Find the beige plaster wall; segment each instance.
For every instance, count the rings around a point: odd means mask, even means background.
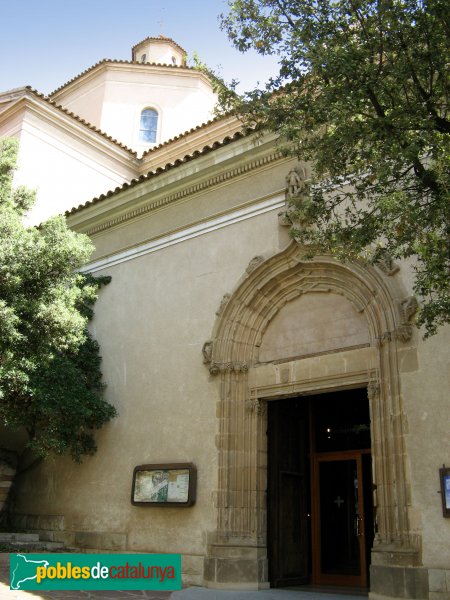
[[[64,526],[67,531],[109,532],[126,534],[126,549],[201,554],[205,551],[207,533],[215,528],[215,513],[211,495],[217,488],[216,410],[219,382],[210,376],[202,361],[202,345],[210,336],[221,297],[233,288],[255,253],[272,252],[279,250],[276,210],[255,218],[240,222],[108,269],[113,281],[101,291],[92,328],[101,345],[107,398],[117,407],[120,416],[98,433],[98,454],[86,459],[80,467],[66,459],[53,459],[24,479],[16,508],[18,513],[64,515]],[[197,503],[190,509],[141,508],[132,506],[130,500],[132,470],[138,464],[174,461],[195,463],[198,469]],[[257,239],[252,234],[255,228],[262,234]],[[238,245],[234,243],[237,238],[243,241]]]
[[[419,332],[414,335],[417,342],[417,356],[412,349],[401,367],[402,372],[402,392],[407,422],[408,432],[406,442],[410,465],[412,486],[411,494],[412,498],[411,520],[414,527],[422,531],[423,565],[438,569],[450,569],[450,519],[443,518],[438,469],[444,465],[450,466],[450,436],[449,431],[450,419],[449,415],[450,403],[450,327],[446,326],[437,335],[425,341],[421,339]]]
[[[135,170],[129,158],[119,159],[110,153],[111,148],[105,147],[102,141],[90,144],[86,142],[85,135],[81,139],[76,132],[77,127],[73,129],[66,123],[51,122],[45,117],[34,111],[24,110],[14,120],[14,131],[11,131],[11,123],[4,123],[5,128],[0,127],[0,136],[13,134],[20,139],[17,170],[14,179],[15,185],[25,185],[37,191],[37,201],[28,218],[30,223],[37,224],[54,214],[60,214],[88,200],[133,178]],[[118,148],[118,156],[124,153]]]
[[[64,107],[85,119],[125,145],[141,153],[156,144],[143,143],[139,141],[140,113],[145,108],[155,108],[159,114],[157,145],[212,118],[216,97],[204,75],[187,69],[175,69],[168,67],[157,67],[111,63],[101,67],[89,77],[81,80],[68,89],[56,94],[56,98]]]
[[[106,87],[100,128],[140,153],[153,145],[139,141],[140,113],[145,108],[155,108],[158,113],[158,127],[156,144],[161,143],[212,118],[216,97],[209,86],[195,73],[172,70],[168,73],[114,72],[109,73]]]
[[[76,114],[91,124],[100,128],[102,109],[105,93],[106,69],[103,68],[83,78],[81,83],[77,83],[56,93],[52,98],[56,103],[61,105],[68,110]]]

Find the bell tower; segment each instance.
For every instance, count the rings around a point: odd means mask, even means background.
[[[132,47],[132,61],[142,63],[152,63],[186,67],[186,51],[170,38],[161,35],[158,37],[149,37]]]

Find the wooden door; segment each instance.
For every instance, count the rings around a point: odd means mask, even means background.
[[[343,451],[315,456],[313,473],[313,510],[314,530],[313,537],[314,559],[314,583],[319,584],[338,585],[367,586],[367,544],[371,544],[369,519],[366,513],[369,495],[364,488],[369,485],[367,471],[370,466],[370,461],[363,460],[369,451]]]
[[[303,400],[297,399],[268,402],[268,542],[269,576],[272,587],[296,585],[310,582],[310,489],[308,404]]]

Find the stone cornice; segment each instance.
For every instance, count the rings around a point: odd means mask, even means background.
[[[248,162],[261,159],[275,152],[278,158],[284,158],[275,150],[276,134],[267,134],[262,142],[260,133],[246,133],[236,132],[232,137],[228,136],[220,142],[216,142],[175,161],[130,181],[65,213],[71,226],[83,231],[125,213],[127,207],[133,206],[133,211],[142,207],[151,192],[153,201],[159,200],[162,195],[167,195],[170,188],[172,193],[183,188],[195,186],[195,190],[190,193],[200,192],[210,186],[199,188],[199,182],[216,176],[223,170],[230,170],[231,163],[235,165],[234,172],[241,175]],[[212,185],[216,185],[222,182],[217,181]],[[235,160],[239,156],[239,165]]]
[[[209,218],[202,218],[187,222],[180,226],[170,227],[136,245],[127,246],[113,252],[108,252],[102,255],[98,255],[94,260],[82,268],[82,272],[97,272],[137,258],[160,251],[166,248],[212,232],[271,211],[279,210],[284,202],[284,194],[280,191],[267,197],[254,198],[250,201],[230,209],[212,214]]]
[[[226,184],[234,179],[263,168],[270,164],[286,158],[280,152],[274,151],[269,154],[262,155],[233,167],[218,172],[179,189],[168,194],[163,192],[165,187],[163,180],[159,195],[157,190],[153,190],[151,196],[148,201],[130,210],[126,210],[127,201],[120,206],[112,217],[101,220],[96,218],[97,223],[83,227],[83,219],[78,220],[68,215],[68,221],[70,226],[89,235],[93,235],[111,228],[120,225],[178,201],[220,185]],[[133,193],[129,198],[135,205],[136,198]],[[149,194],[144,191],[144,196]]]

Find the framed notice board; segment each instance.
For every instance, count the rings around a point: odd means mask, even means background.
[[[162,463],[140,465],[134,468],[133,475],[131,501],[133,505],[142,506],[175,507],[186,507],[194,505],[196,492],[196,467],[191,463]]]
[[[440,478],[441,492],[442,500],[443,516],[449,518],[450,518],[450,468],[443,467],[439,470]]]

